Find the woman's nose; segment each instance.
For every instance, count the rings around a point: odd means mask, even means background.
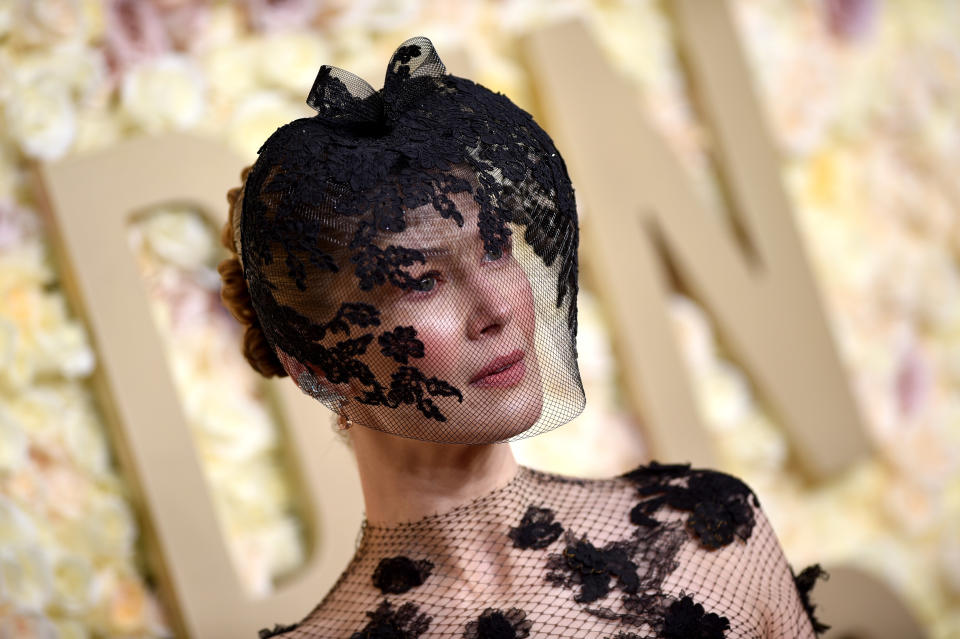
[[[476,340],[488,336],[499,334],[507,324],[512,316],[514,300],[510,299],[509,294],[511,288],[495,278],[479,275],[473,279],[469,291],[473,299],[468,320],[467,335],[469,339]]]

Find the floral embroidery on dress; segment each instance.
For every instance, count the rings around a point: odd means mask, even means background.
[[[419,560],[415,561],[405,556],[395,556],[381,559],[374,572],[372,578],[374,584],[383,594],[401,594],[423,584],[433,569],[433,563],[427,560]]]
[[[259,639],[268,639],[282,634],[288,632],[297,628],[299,624],[295,623],[287,625],[275,624],[274,628],[270,629],[263,629],[259,630],[258,635]]]
[[[518,526],[510,529],[508,535],[513,541],[514,547],[522,549],[542,549],[547,547],[559,538],[564,530],[560,523],[554,521],[555,514],[551,509],[541,508],[531,505],[527,510]]]
[[[505,612],[499,609],[487,608],[478,619],[467,624],[463,635],[463,639],[525,639],[530,636],[530,631],[532,627],[532,622],[526,618],[525,612],[517,608],[512,608]]]
[[[551,570],[546,577],[549,582],[569,588],[580,586],[579,591],[573,599],[579,603],[591,603],[606,596],[612,589],[611,580],[615,579],[618,587],[626,593],[635,593],[639,585],[638,566],[630,558],[632,551],[630,543],[621,541],[608,543],[600,549],[584,538],[577,540],[570,540],[562,553],[550,555],[546,566]]]
[[[375,611],[365,613],[371,619],[362,630],[352,634],[350,639],[416,639],[429,629],[432,618],[424,613],[420,613],[417,605],[409,602],[401,605],[398,609],[394,610],[388,600],[384,600]]]
[[[668,609],[664,620],[663,635],[664,639],[723,639],[730,626],[729,620],[714,613],[706,613],[703,606],[694,602],[690,596],[681,594],[681,598],[673,603]]]
[[[806,613],[813,626],[815,633],[819,635],[825,632],[831,627],[822,623],[814,616],[816,606],[811,602],[810,597],[811,592],[815,584],[818,579],[828,579],[829,575],[818,563],[807,567],[798,574],[794,575],[794,582]],[[791,567],[791,575],[793,571]]]
[[[630,511],[630,521],[638,526],[655,527],[661,523],[651,516],[665,505],[689,513],[686,521],[687,527],[706,549],[713,550],[727,545],[737,538],[743,541],[750,539],[755,523],[754,509],[760,507],[759,502],[747,485],[733,476],[711,470],[691,470],[689,465],[661,465],[653,462],[647,467],[642,467],[623,476],[636,484],[639,495],[645,498]],[[686,484],[673,482],[680,479],[686,479]]]

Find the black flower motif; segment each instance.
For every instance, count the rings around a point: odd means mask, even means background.
[[[417,332],[413,326],[396,326],[393,331],[387,331],[381,334],[378,338],[382,354],[393,359],[398,362],[404,364],[408,364],[408,358],[422,358],[424,354],[424,344],[417,338]]]
[[[630,511],[630,521],[638,526],[655,527],[660,524],[652,515],[665,506],[690,513],[686,521],[687,527],[705,548],[712,550],[728,545],[736,538],[746,541],[751,536],[755,521],[754,509],[759,507],[759,502],[748,486],[735,477],[723,473],[707,470],[690,470],[689,465],[674,465],[662,466],[654,462],[647,468],[638,469],[623,476],[637,484],[638,492],[644,499]],[[681,482],[685,478],[686,484],[674,482]]]
[[[383,594],[401,594],[423,584],[433,569],[433,564],[427,560],[419,560],[415,561],[405,556],[396,556],[382,559],[378,564],[372,576],[373,583]]]
[[[394,611],[389,601],[384,600],[375,611],[365,613],[371,619],[362,630],[352,634],[350,639],[416,639],[426,632],[429,628],[432,618],[424,613],[420,613],[418,605],[411,603],[405,603]]]
[[[573,598],[580,603],[591,603],[607,595],[611,589],[611,579],[616,579],[620,589],[629,594],[636,593],[640,581],[637,572],[638,565],[630,559],[632,553],[628,542],[612,542],[599,549],[584,538],[567,545],[562,554],[552,555],[548,558],[547,567],[551,570],[546,577],[549,582],[566,587],[580,586],[580,592]]]
[[[294,624],[287,625],[275,624],[274,628],[270,629],[263,629],[259,630],[258,635],[259,639],[269,639],[298,628],[298,624],[294,623]]]
[[[463,635],[464,639],[524,639],[530,636],[530,630],[532,626],[532,621],[526,619],[525,612],[517,608],[512,608],[506,612],[492,608],[486,608],[478,619],[467,624]]]
[[[696,604],[690,596],[684,596],[669,607],[665,616],[662,636],[666,639],[724,639],[725,631],[730,628],[729,620],[714,613],[705,613],[704,607],[700,604]]]
[[[794,576],[794,581],[803,606],[812,625],[816,634],[822,634],[831,627],[822,623],[814,616],[816,606],[811,602],[810,597],[811,592],[817,580],[821,578],[824,579],[829,579],[829,574],[821,568],[820,564],[815,564],[807,567],[798,574]]]
[[[530,505],[522,518],[519,526],[510,529],[508,535],[513,541],[515,547],[523,549],[544,549],[558,539],[564,530],[560,523],[554,521],[555,513],[551,510]]]

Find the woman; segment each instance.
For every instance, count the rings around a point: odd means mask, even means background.
[[[323,66],[307,100],[318,116],[293,121],[274,132],[228,198],[232,207],[223,242],[236,254],[221,265],[224,301],[246,328],[246,358],[263,375],[290,375],[301,389],[337,412],[357,457],[367,514],[356,555],[333,588],[301,622],[261,632],[261,637],[392,638],[464,637],[469,639],[699,637],[810,637],[822,630],[806,597],[820,569],[813,566],[795,579],[753,493],[728,475],[654,463],[612,480],[578,480],[519,467],[505,442],[551,429],[574,418],[585,406],[575,352],[578,230],[573,192],[564,164],[548,135],[508,99],[462,78],[448,75],[428,39],[406,41],[391,58],[381,92],[343,70]]]

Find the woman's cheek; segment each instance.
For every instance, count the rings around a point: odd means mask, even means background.
[[[458,374],[462,329],[454,313],[431,313],[429,319],[425,317],[414,325],[418,333],[417,337],[424,345],[424,357],[410,361],[411,365],[415,366],[429,377],[438,377],[456,385],[455,378]]]

